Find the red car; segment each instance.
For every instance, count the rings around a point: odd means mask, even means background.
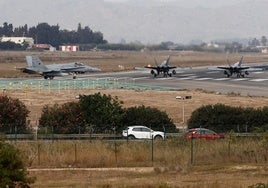
[[[194,129],[190,129],[185,135],[185,138],[188,139],[194,138],[195,139],[200,139],[213,140],[225,138],[225,135],[221,134],[217,134],[217,133],[211,130],[203,128],[192,128]]]

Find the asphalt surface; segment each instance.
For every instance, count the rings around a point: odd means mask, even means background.
[[[257,66],[261,68],[265,69],[261,71],[256,71],[252,72],[248,75],[243,78],[238,78],[234,75],[228,78],[224,75],[222,70],[214,70],[210,67],[205,67],[178,69],[176,71],[177,73],[171,77],[164,78],[163,75],[160,75],[155,78],[150,73],[150,69],[140,69],[135,71],[114,73],[102,73],[95,75],[88,75],[89,77],[97,79],[104,79],[115,80],[121,83],[130,83],[142,86],[153,86],[157,88],[180,90],[190,89],[188,90],[197,89],[201,89],[206,91],[210,91],[224,93],[226,94],[231,93],[243,95],[256,96],[268,96],[268,75],[267,64]]]
[[[211,67],[204,67],[186,68],[176,69],[176,74],[171,77],[164,78],[163,75],[158,75],[156,78],[150,74],[150,69],[145,69],[143,68],[132,71],[105,73],[95,73],[78,75],[74,81],[71,76],[63,77],[55,77],[54,80],[44,80],[43,78],[19,79],[0,79],[0,88],[11,87],[9,86],[18,87],[26,87],[24,86],[14,86],[15,84],[26,82],[32,87],[33,83],[43,84],[42,88],[49,85],[52,89],[58,87],[75,89],[80,88],[86,89],[102,88],[113,88],[149,89],[168,90],[191,90],[200,89],[209,92],[217,92],[226,94],[230,93],[249,96],[268,96],[268,63],[258,64],[258,68],[262,68],[262,71],[256,71],[252,72],[244,78],[238,78],[234,75],[228,78],[224,75],[222,70],[216,70]],[[35,86],[35,88],[40,88],[40,86]]]

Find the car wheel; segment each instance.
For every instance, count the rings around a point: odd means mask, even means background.
[[[154,140],[162,140],[163,139],[162,136],[158,135],[154,137]]]
[[[128,139],[133,140],[131,139],[135,139],[136,138],[132,135],[130,135],[129,134]]]

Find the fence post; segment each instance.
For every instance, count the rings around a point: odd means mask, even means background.
[[[15,124],[15,141],[17,141],[17,126]]]
[[[152,150],[151,148],[152,154],[152,167],[154,163],[154,135],[151,134],[152,139],[151,137],[151,142]]]
[[[52,143],[54,140],[54,126],[52,126],[52,134],[51,132]]]
[[[190,154],[191,166],[193,163],[193,139],[194,141],[193,133],[192,133],[190,147]]]
[[[40,167],[40,144],[38,143],[37,151],[38,155],[38,164]]]
[[[117,154],[117,150],[116,137],[115,138],[116,134],[116,127],[113,128],[114,134],[114,148],[115,156],[116,166],[118,166],[118,162],[117,157],[118,159]]]
[[[77,146],[75,142],[74,146],[75,152],[75,162],[74,162],[76,165],[77,161]]]

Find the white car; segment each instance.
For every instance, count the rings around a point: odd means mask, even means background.
[[[122,136],[127,138],[130,139],[152,139],[152,136],[155,139],[164,139],[165,137],[165,133],[160,131],[154,131],[151,129],[145,126],[130,126],[123,130]]]

